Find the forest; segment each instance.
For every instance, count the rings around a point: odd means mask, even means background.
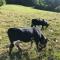
[[[60,10],[60,0],[0,0],[0,5],[5,4],[3,3],[8,4],[14,4],[21,5],[28,6],[38,9],[48,10],[53,11],[59,12]]]

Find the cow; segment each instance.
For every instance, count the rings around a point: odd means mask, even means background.
[[[46,26],[46,29],[49,25],[48,22],[46,20],[42,19],[43,20],[37,19],[32,19],[31,27],[36,26],[34,27],[41,25],[43,27],[40,29],[44,29],[44,26]]]
[[[44,36],[40,30],[35,27],[32,27],[28,28],[9,28],[7,32],[9,40],[10,40],[9,53],[10,56],[12,50],[14,46],[14,42],[18,40],[22,41],[23,42],[28,42],[26,43],[31,42],[33,41],[31,40],[35,41],[37,49],[37,50],[40,49],[41,50],[46,47],[47,41],[48,39],[44,37]],[[19,50],[21,50],[21,49],[18,44],[16,45]],[[40,47],[40,48],[39,49],[39,47]]]

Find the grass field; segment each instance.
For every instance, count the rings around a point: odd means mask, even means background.
[[[35,18],[47,19],[48,23],[50,24],[48,28],[42,31],[45,36],[49,39],[46,49],[44,52],[45,53],[39,52],[46,55],[47,56],[41,56],[45,59],[43,60],[48,60],[48,58],[50,55],[49,54],[51,53],[51,56],[52,54],[55,59],[53,60],[57,59],[55,60],[60,60],[60,13],[53,12],[40,10],[34,9],[30,7],[26,7],[18,5],[3,5],[5,6],[1,6],[0,9],[0,60],[9,60],[9,57],[7,55],[8,51],[7,53],[8,49],[8,48],[5,46],[9,44],[9,40],[7,34],[7,32],[8,28],[13,27],[18,27],[16,28],[23,27],[30,27],[31,25],[31,21],[34,17]],[[25,58],[23,59],[22,57],[22,60],[26,59],[24,60],[30,60],[28,59],[33,60],[39,60],[37,58],[38,56],[35,49],[34,45],[33,44],[33,48],[27,51],[23,57]],[[12,53],[13,58],[10,59],[13,60],[14,59],[15,60],[15,57],[16,59],[16,60],[20,60],[20,58],[17,53],[14,52],[16,52],[16,48]],[[15,55],[16,53],[16,56],[18,56],[18,58],[16,58]],[[29,44],[30,46],[30,43],[26,44],[28,45]],[[56,39],[57,42],[55,42]],[[50,48],[50,52],[49,50]],[[40,26],[39,27],[40,29]],[[5,58],[2,58],[3,57]]]

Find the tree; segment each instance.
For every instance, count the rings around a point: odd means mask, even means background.
[[[45,0],[45,1],[49,8],[55,8],[60,5],[60,0]]]
[[[4,5],[5,4],[6,4],[5,0],[0,0],[0,6]]]

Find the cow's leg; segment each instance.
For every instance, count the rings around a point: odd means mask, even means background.
[[[49,25],[46,25],[45,29],[47,29]]]
[[[33,42],[32,40],[31,42],[31,46],[27,49],[31,49]]]
[[[10,44],[9,49],[9,55],[11,55],[11,52],[14,46],[14,44]]]
[[[20,49],[19,45],[16,45],[19,51],[21,51],[21,47]]]
[[[36,25],[35,26],[36,28]]]
[[[19,42],[21,41],[18,41],[14,44],[17,46],[18,50],[22,52],[21,47],[20,49]]]
[[[17,45],[16,45],[18,49],[20,54],[22,55],[22,50],[19,45],[18,43]]]
[[[40,52],[42,49],[43,48],[39,46],[39,42],[36,42],[37,51]]]
[[[31,27],[33,27],[33,24],[31,24]]]
[[[36,47],[38,51],[38,42],[36,40],[35,44],[36,42]]]
[[[44,27],[43,24],[41,30],[44,30]]]
[[[32,48],[33,41],[31,41],[31,46]]]
[[[36,43],[37,51],[39,47],[38,48],[38,43]]]

